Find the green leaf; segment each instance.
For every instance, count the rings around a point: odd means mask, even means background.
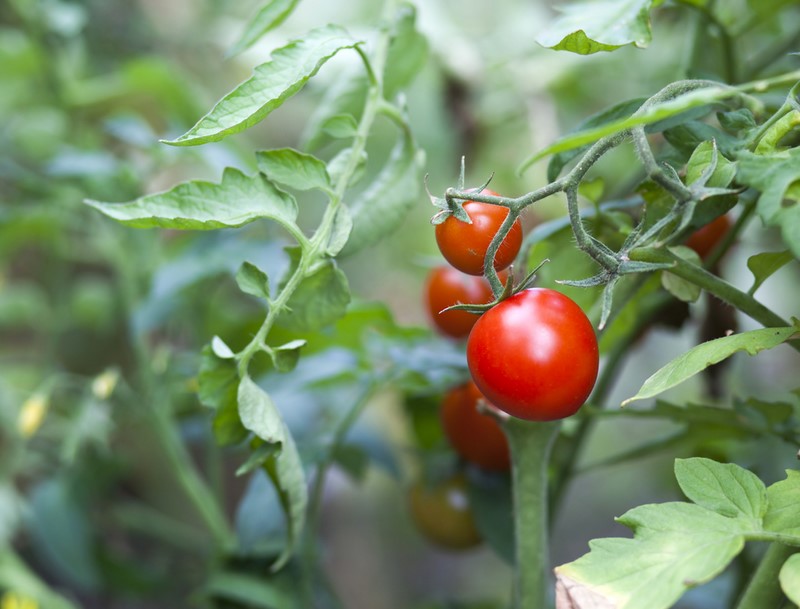
[[[557,582],[557,598],[566,602],[579,600],[588,607],[590,598],[596,607],[616,607],[622,609],[668,609],[690,588],[717,576],[743,548],[747,526],[741,520],[724,517],[699,506],[685,503],[666,503],[636,507],[617,520],[634,530],[634,539],[610,538],[590,542],[590,552],[574,562],[556,568]]]
[[[215,354],[213,346],[208,344],[202,349],[200,368],[198,376],[198,398],[202,404],[216,410],[212,426],[213,431],[216,442],[222,446],[234,445],[243,441],[247,436],[247,430],[243,427],[239,417],[237,396],[239,380],[235,360],[227,358],[221,358]]]
[[[354,47],[359,43],[351,38],[343,28],[334,24],[310,31],[303,39],[295,40],[273,52],[269,61],[255,68],[253,76],[224,97],[186,133],[173,140],[163,142],[175,146],[196,145],[217,141],[253,126],[303,88],[310,78],[316,74],[322,65],[341,50]]]
[[[353,222],[353,226],[348,242],[340,252],[342,256],[350,255],[381,240],[399,227],[408,212],[418,201],[421,182],[420,168],[421,164],[415,144],[408,133],[404,132],[402,138],[395,147],[385,166],[373,182],[350,207]]]
[[[235,357],[235,354],[231,348],[218,336],[213,336],[210,346],[214,355],[221,359],[231,359]]]
[[[242,476],[258,468],[262,467],[269,458],[275,456],[280,449],[280,445],[276,444],[262,443],[251,449],[248,459],[235,471],[236,476]]]
[[[800,511],[798,507],[800,503],[800,471],[794,470],[787,470],[787,478],[771,485],[767,489],[768,510],[764,516],[764,529],[771,532],[794,536],[800,538]]]
[[[332,183],[337,183],[341,179],[353,153],[351,148],[347,148],[340,151],[328,164],[328,171],[331,177]],[[350,178],[348,185],[352,186],[358,183],[365,173],[367,158],[366,152],[362,151],[357,162],[355,170]]]
[[[257,609],[302,609],[306,607],[301,599],[299,587],[297,583],[296,574],[289,572],[267,577],[262,574],[254,575],[229,571],[217,571],[212,574],[204,587],[204,593],[210,597],[231,602],[236,606],[245,606]]]
[[[344,248],[348,240],[353,227],[353,219],[349,209],[346,204],[340,203],[335,215],[333,225],[326,252],[329,256],[334,257]]]
[[[0,589],[17,593],[34,601],[42,609],[79,609],[72,602],[53,591],[45,582],[41,580],[33,570],[14,553],[7,549],[0,553]]]
[[[690,109],[697,108],[725,100],[739,94],[735,89],[721,86],[714,85],[699,89],[695,89],[659,104],[654,105],[625,118],[621,118],[586,129],[561,139],[524,161],[518,172],[522,172],[539,159],[590,144],[606,136],[612,135],[639,125],[645,125],[652,124],[677,115]]]
[[[716,149],[712,141],[704,141],[695,148],[687,164],[686,171],[686,184],[692,184],[697,181],[708,168],[716,156],[716,167],[706,183],[708,187],[727,187],[733,180],[736,174],[736,164],[725,158],[720,151]]]
[[[686,302],[696,302],[701,293],[701,288],[696,284],[681,278],[666,270],[661,272],[661,282],[663,287],[674,296],[680,300]],[[670,247],[669,250],[683,258],[697,264],[701,263],[699,255],[689,247],[683,246]]]
[[[511,484],[510,478],[477,474],[472,473],[468,478],[468,489],[469,503],[472,509],[476,527],[487,544],[503,559],[509,564],[513,564],[515,559],[515,549]]]
[[[306,345],[307,341],[303,339],[296,339],[280,346],[271,348],[271,354],[274,365],[277,371],[284,373],[289,372],[295,368],[298,362],[300,355],[300,349]]]
[[[675,472],[676,478],[684,494],[695,503],[726,517],[749,519],[753,522],[753,527],[758,527],[767,507],[767,494],[765,486],[755,474],[734,464],[724,464],[705,458],[694,458],[690,459],[675,459]]]
[[[537,42],[545,47],[585,55],[603,51],[611,51],[626,45],[633,44],[640,48],[647,47],[651,41],[650,10],[660,2],[656,0],[591,0],[593,1],[576,2],[557,8],[563,14],[548,26],[546,32],[537,37]]]
[[[369,456],[361,447],[351,444],[338,444],[333,447],[333,461],[356,482],[363,482],[368,471],[370,463]]]
[[[335,139],[342,139],[352,138],[357,134],[358,128],[358,124],[351,114],[338,114],[328,118],[322,122],[320,129]]]
[[[64,579],[83,591],[95,591],[101,586],[101,572],[93,547],[93,530],[89,522],[85,506],[80,504],[78,495],[65,478],[60,477],[47,480],[37,485],[33,490],[30,496],[31,517],[28,526],[29,533],[33,540],[33,546],[58,577]]]
[[[418,32],[415,26],[416,16],[416,10],[414,6],[408,3],[403,3],[398,10],[398,16],[395,22],[384,73],[383,88],[385,98],[391,100],[403,89],[407,87],[426,64],[428,53],[428,44],[426,38]]]
[[[273,571],[281,568],[290,558],[301,536],[305,520],[305,509],[309,498],[302,464],[293,439],[269,395],[265,392],[248,377],[244,377],[239,384],[238,393],[239,414],[244,427],[266,443],[280,445],[280,451],[267,456],[264,468],[276,487],[287,521],[287,544],[283,553],[273,566]]]
[[[724,156],[734,157],[742,146],[742,141],[700,120],[683,120],[678,124],[663,131],[664,138],[683,155],[689,156],[693,154],[697,148],[707,143],[715,142],[718,149]],[[711,159],[710,149],[701,149],[702,154],[706,155],[706,159]],[[706,114],[706,109],[700,108],[701,116]],[[682,115],[675,118],[684,118]]]
[[[757,124],[752,112],[746,108],[740,108],[740,109],[724,112],[717,113],[717,118],[722,128],[731,133],[737,133],[741,131],[746,131],[755,128]]]
[[[747,262],[747,266],[754,276],[754,282],[748,293],[752,296],[762,284],[773,274],[785,265],[794,259],[792,253],[787,250],[779,252],[764,252],[751,256]]]
[[[327,259],[319,262],[315,269],[303,279],[287,303],[287,310],[281,312],[277,323],[285,329],[300,332],[310,332],[321,328],[335,321],[345,313],[351,297],[347,278],[334,261]],[[293,249],[289,251],[293,259],[287,277],[291,276],[299,263],[297,250]]]
[[[297,214],[297,204],[291,196],[279,190],[261,174],[251,177],[234,168],[226,168],[219,184],[202,181],[191,181],[182,183],[168,191],[145,196],[127,203],[107,203],[89,200],[84,202],[110,217],[126,225],[138,228],[148,228],[155,227],[188,230],[205,230],[237,227],[262,218],[272,219],[284,224],[293,224]]]
[[[646,380],[636,395],[624,401],[623,406],[635,401],[653,397],[681,383],[710,366],[724,360],[738,351],[744,351],[751,355],[778,346],[793,336],[798,330],[794,327],[780,327],[759,329],[729,336],[702,343],[676,358],[656,372]]]
[[[269,281],[266,273],[250,262],[245,261],[240,267],[236,275],[236,280],[237,284],[242,291],[248,294],[261,298],[269,299]]]
[[[268,0],[249,21],[248,25],[239,40],[230,50],[228,55],[233,56],[249,48],[267,33],[281,24],[293,11],[299,0]]]
[[[286,186],[300,190],[319,189],[325,191],[331,191],[331,181],[324,162],[311,155],[289,148],[259,151],[256,155],[259,169],[272,180]]]
[[[794,554],[788,558],[782,567],[779,574],[779,580],[784,593],[790,601],[797,605],[800,604],[800,554]]]
[[[756,211],[766,226],[780,226],[784,243],[796,258],[800,257],[800,203],[794,201],[783,204],[794,184],[800,182],[800,148],[793,148],[788,150],[764,155],[757,155],[743,151],[739,156],[737,181],[759,190],[761,194],[756,205]]]

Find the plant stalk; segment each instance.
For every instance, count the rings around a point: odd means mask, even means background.
[[[512,488],[515,534],[514,609],[544,609],[548,602],[548,582],[547,571],[549,567],[548,538],[548,465],[550,452],[561,422],[535,422],[509,418],[503,425],[508,438],[512,459]]]
[[[778,543],[772,543],[766,552],[737,605],[737,609],[767,609],[778,607],[784,596],[778,580],[779,571],[786,560],[799,549]]]

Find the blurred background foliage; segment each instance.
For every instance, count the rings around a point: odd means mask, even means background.
[[[214,446],[208,412],[198,401],[195,382],[201,349],[216,334],[237,348],[246,342],[263,317],[262,305],[237,291],[232,275],[245,259],[277,273],[285,263],[280,230],[266,223],[207,233],[130,230],[113,223],[82,204],[84,198],[122,202],[193,177],[217,181],[226,165],[253,171],[252,149],[308,145],[316,108],[350,85],[355,56],[337,57],[303,92],[263,124],[225,142],[194,149],[165,148],[157,139],[179,135],[281,43],[324,22],[339,22],[355,34],[374,27],[381,3],[304,1],[286,23],[241,56],[225,57],[258,3],[217,0],[9,0],[0,5],[0,548],[0,588],[26,591],[44,607],[158,608],[203,605],[232,593],[242,582],[225,578],[205,527],[166,463],[170,458],[153,422],[153,407],[167,411],[190,455],[235,524],[244,553],[225,564],[259,571],[282,524],[272,489],[262,474],[235,477],[243,453]],[[440,260],[429,223],[432,208],[422,196],[399,232],[342,264],[358,301],[332,345],[323,342],[288,379],[272,381],[303,451],[329,432],[339,404],[354,400],[351,387],[330,380],[384,358],[387,366],[421,372],[400,382],[415,395],[406,411],[396,383],[378,394],[351,438],[377,465],[366,472],[358,454],[332,472],[322,517],[323,558],[333,586],[348,608],[446,607],[442,599],[506,598],[511,572],[502,559],[486,547],[457,555],[431,548],[412,530],[405,493],[421,466],[414,429],[438,459],[449,459],[433,414],[441,391],[464,375],[461,351],[428,331],[420,296],[426,271]],[[541,49],[533,40],[553,16],[553,3],[529,0],[430,0],[418,5],[418,26],[430,42],[427,62],[406,96],[416,140],[426,152],[430,191],[438,194],[456,181],[460,157],[466,156],[468,185],[478,185],[494,173],[493,189],[516,196],[545,184],[545,162],[518,176],[520,162],[592,114],[627,98],[650,95],[667,83],[690,75],[717,78],[714,43],[693,52],[685,8],[668,2],[658,10],[651,47],[583,57]],[[677,424],[645,418],[608,417],[599,423],[579,464],[579,474],[554,517],[553,562],[559,564],[584,553],[588,538],[625,533],[612,519],[634,505],[678,497],[671,473],[672,459],[697,454],[738,461],[772,483],[792,461],[795,449],[777,440],[722,437],[679,443],[634,461],[591,468],[606,459],[674,432]],[[728,407],[731,397],[793,403],[800,358],[786,347],[756,358],[737,357],[721,375]],[[607,406],[613,410],[656,368],[694,344],[708,303],[699,302],[682,328],[656,328],[636,343]],[[800,30],[797,4],[773,18],[767,13],[737,41],[752,78],[770,42]],[[591,267],[564,230],[532,249],[530,265],[550,257],[542,280],[584,278]],[[750,287],[745,262],[753,252],[780,248],[779,236],[753,224],[723,261],[721,273],[739,288]],[[606,200],[625,195],[641,176],[624,146],[595,168]],[[758,293],[767,305],[788,318],[800,296],[799,268],[794,262],[777,273]],[[404,337],[425,336],[428,351],[358,343],[361,326],[380,327],[400,346]],[[666,394],[671,403],[716,404],[701,378]],[[716,608],[723,579],[687,595],[680,607]],[[563,200],[547,200],[528,213],[526,230],[564,213]],[[386,157],[393,132],[388,127],[370,140],[371,160]],[[320,210],[311,194],[301,201],[302,219],[310,228]],[[570,293],[590,310],[597,293],[575,291]],[[147,394],[138,385],[144,367],[152,383]],[[788,57],[769,64],[776,71],[794,61]],[[366,171],[375,173],[381,162],[370,160]],[[756,326],[739,318],[741,329]]]

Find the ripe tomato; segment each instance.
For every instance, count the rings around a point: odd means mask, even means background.
[[[455,451],[465,460],[486,470],[507,471],[511,465],[509,447],[505,434],[496,420],[488,415],[480,413],[477,409],[478,401],[484,397],[472,381],[464,385],[452,389],[446,394],[442,404],[441,417],[444,432]]]
[[[478,319],[478,315],[466,311],[456,310],[441,312],[446,308],[456,304],[484,304],[493,301],[493,295],[488,281],[484,278],[465,274],[449,266],[443,265],[432,269],[428,276],[425,287],[425,301],[428,314],[434,326],[444,334],[453,338],[465,338]],[[500,280],[505,283],[507,276],[507,272],[500,272]]]
[[[472,225],[461,221],[452,216],[448,217],[445,221],[435,226],[435,234],[438,247],[447,261],[454,267],[465,273],[472,275],[482,275],[485,257],[490,244],[509,212],[505,207],[473,201],[468,201],[462,206],[472,221]],[[506,269],[518,254],[522,243],[522,227],[518,218],[498,249],[494,262],[495,270]],[[485,189],[481,193],[498,196],[495,192]]]
[[[574,414],[590,394],[596,380],[599,362],[599,351],[594,329],[581,308],[568,297],[554,290],[543,288],[533,288],[522,291],[503,301],[481,316],[470,334],[467,345],[467,361],[474,381],[481,393],[497,408],[517,418],[540,421],[561,419]]]
[[[469,503],[465,481],[462,475],[456,475],[438,486],[431,487],[418,482],[409,491],[409,502],[411,517],[418,529],[428,540],[445,549],[460,550],[471,548],[481,543],[482,538],[476,527]]]
[[[714,248],[722,239],[730,228],[732,223],[728,215],[726,214],[716,218],[690,235],[686,241],[686,245],[695,250],[702,259],[705,259]]]

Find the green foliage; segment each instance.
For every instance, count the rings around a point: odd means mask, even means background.
[[[731,464],[720,464],[708,459],[696,458],[675,461],[675,474],[681,489],[693,503],[670,503],[640,506],[629,511],[616,520],[635,531],[633,540],[619,538],[596,540],[590,543],[591,551],[580,559],[557,568],[558,592],[565,599],[593,599],[595,603],[612,603],[624,609],[665,609],[672,606],[685,591],[718,575],[743,548],[746,541],[774,533],[782,533],[791,544],[800,541],[790,527],[798,525],[796,512],[784,522],[777,521],[785,512],[786,499],[798,489],[796,472],[789,472],[788,478],[767,488],[753,473]]]

